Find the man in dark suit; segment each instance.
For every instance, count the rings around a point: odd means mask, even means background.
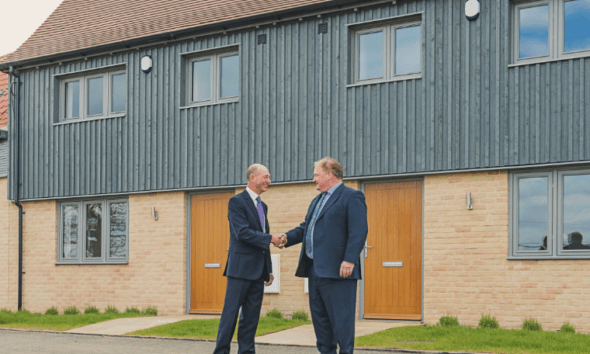
[[[269,235],[269,224],[267,218],[267,206],[260,200],[260,195],[267,190],[270,183],[270,175],[268,169],[264,166],[257,163],[248,168],[247,173],[248,184],[245,191],[231,198],[228,205],[228,216],[230,228],[230,244],[228,258],[224,273],[227,278],[227,286],[224,306],[220,321],[216,347],[213,354],[229,354],[231,342],[241,306],[242,310],[238,330],[238,345],[240,354],[255,353],[255,344],[254,339],[260,315],[264,287],[272,284],[274,278],[272,268],[269,245],[273,242],[277,247],[281,245],[280,235],[273,236]]]
[[[317,340],[317,347],[321,354],[335,354],[338,343],[341,354],[352,354],[354,349],[355,327],[355,311],[357,287],[357,281],[361,279],[360,254],[364,246],[368,231],[367,218],[367,211],[364,194],[342,184],[343,170],[341,164],[327,156],[314,164],[314,180],[321,194],[314,198],[309,208],[304,222],[296,228],[286,233],[286,237],[283,241],[287,247],[302,243],[300,259],[295,276],[309,278],[309,300],[312,319]]]

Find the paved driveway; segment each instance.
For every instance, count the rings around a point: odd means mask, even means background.
[[[83,353],[94,354],[102,353],[115,354],[129,354],[133,353],[144,354],[189,354],[211,354],[216,343],[204,341],[139,338],[120,337],[112,336],[85,335],[62,333],[56,333],[29,331],[0,330],[0,353],[5,354],[79,354]],[[257,354],[317,354],[318,352],[314,347],[308,347],[265,345],[258,345],[256,350]],[[356,350],[354,353],[361,354],[396,353],[392,351],[368,351]],[[232,344],[232,353],[237,353],[237,344]]]

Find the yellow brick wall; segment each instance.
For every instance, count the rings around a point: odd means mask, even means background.
[[[6,199],[7,195],[7,178],[0,178],[0,309],[8,309],[12,311],[17,310],[18,304],[18,208],[12,203]]]
[[[55,265],[57,244],[57,209],[58,205],[56,201],[44,201],[23,203],[26,214],[24,218],[24,254],[23,307],[33,312],[43,312],[51,306],[55,306],[61,311],[68,306],[75,306],[79,309],[83,309],[91,305],[103,310],[110,305],[124,311],[126,307],[134,306],[141,309],[148,306],[157,306],[159,314],[185,314],[186,264],[186,201],[184,192],[129,195],[129,265]],[[159,218],[156,222],[152,217],[151,212],[152,206],[157,209]]]
[[[268,217],[271,234],[286,232],[299,225],[304,219],[311,201],[318,193],[314,183],[270,186],[267,192],[262,194],[261,199],[268,205]],[[275,308],[289,316],[296,311],[304,311],[309,314],[308,296],[304,291],[304,278],[294,277],[299,260],[301,244],[280,250],[271,245],[271,254],[280,254],[281,272],[280,294],[264,294],[262,311],[263,315],[270,310]],[[359,190],[359,184],[355,181],[346,181],[344,185]],[[236,194],[241,193],[244,189],[236,189]]]
[[[590,296],[590,283],[587,279],[590,261],[508,261],[509,230],[508,173],[503,171],[426,176],[424,180],[424,315],[426,323],[433,324],[443,315],[457,316],[462,324],[476,326],[482,314],[490,314],[496,317],[503,328],[519,328],[526,317],[534,317],[548,330],[557,330],[566,321],[571,321],[580,332],[590,332],[590,309],[585,302]],[[466,210],[466,195],[469,191],[473,195],[473,210]]]

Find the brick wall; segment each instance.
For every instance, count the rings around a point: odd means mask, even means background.
[[[18,304],[18,208],[6,199],[7,191],[7,178],[0,178],[0,309],[8,309],[12,311],[17,310]]]
[[[23,204],[26,214],[24,220],[24,254],[23,307],[35,312],[43,312],[51,306],[56,306],[60,311],[69,306],[76,306],[79,310],[91,305],[103,310],[110,305],[114,306],[123,311],[128,307],[134,306],[140,309],[150,305],[158,307],[159,314],[185,314],[186,252],[186,203],[185,194],[181,192],[138,195],[129,196],[129,265],[55,265],[57,244],[57,201],[28,202]],[[159,218],[156,222],[150,214],[152,205],[158,210]]]
[[[476,326],[482,314],[490,314],[496,317],[503,328],[519,328],[526,317],[534,317],[548,330],[557,330],[566,321],[571,321],[580,332],[590,332],[590,308],[585,304],[590,295],[590,281],[588,277],[589,261],[508,261],[508,223],[509,219],[508,186],[508,173],[504,171],[426,176],[424,182],[424,317],[426,323],[433,324],[443,315],[457,316],[462,324]],[[474,210],[466,210],[466,192],[472,193]]]

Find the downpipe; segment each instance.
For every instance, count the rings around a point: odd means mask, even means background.
[[[12,97],[16,107],[13,107],[15,114],[14,113],[13,136],[16,140],[13,145],[15,151],[13,155],[15,159],[14,162],[15,173],[14,192],[14,199],[13,203],[19,208],[18,235],[19,250],[18,253],[18,311],[22,309],[23,288],[22,284],[23,278],[23,213],[23,205],[19,202],[20,182],[20,77],[14,68],[11,65],[9,72],[13,79],[12,84],[13,92]]]

